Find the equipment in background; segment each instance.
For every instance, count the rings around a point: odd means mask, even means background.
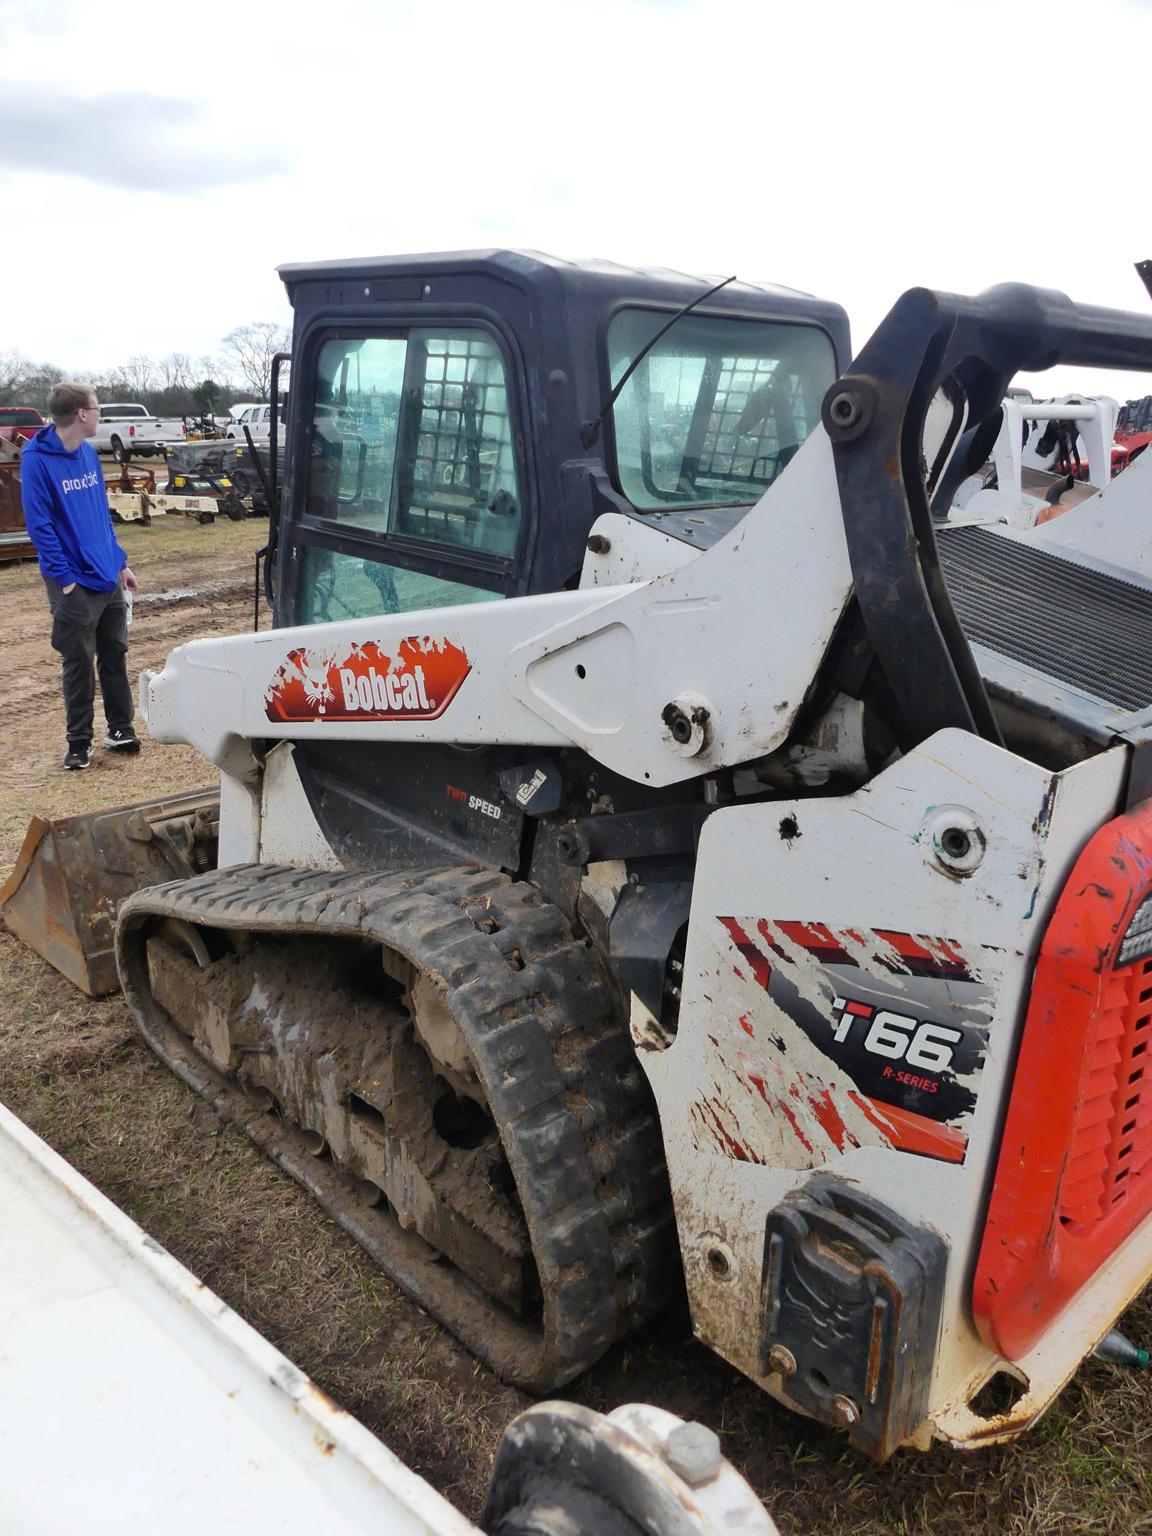
[[[223,437],[223,431],[210,414],[200,416],[185,416],[183,420],[185,440],[189,442],[210,441],[218,440]]]
[[[1118,406],[1111,398],[1070,395],[1058,400],[1041,401],[1006,398],[1002,405],[1002,422],[988,461],[956,488],[946,512],[953,522],[1002,522],[1013,528],[1026,529],[1051,520],[1098,493],[1114,473],[1115,447],[1113,442]]]
[[[171,511],[183,505],[201,521],[210,520],[202,514],[222,515],[233,521],[243,521],[248,515],[245,492],[231,474],[221,442],[185,442],[166,449],[167,477],[163,492],[165,510]]]
[[[267,500],[248,449],[229,442],[191,440],[163,447],[168,471],[160,490],[151,471],[143,482],[138,472],[123,469],[116,483],[109,481],[109,504],[114,516],[121,520],[149,522],[156,515],[183,515],[208,525],[221,516],[238,522],[252,515],[267,514]]]
[[[251,515],[268,515],[267,496],[253,454],[259,454],[267,473],[268,448],[257,445],[253,450],[246,445],[220,439],[212,442],[191,442],[175,446],[167,451],[168,477],[164,490],[169,498],[202,498],[215,505],[215,510],[234,521]]]
[[[1113,462],[1113,473],[1118,473],[1142,454],[1152,440],[1152,396],[1145,396],[1138,399],[1128,401],[1120,410],[1117,423],[1115,448]]]
[[[156,478],[154,469],[134,469],[126,461],[111,471],[105,463],[101,464],[110,514],[115,522],[139,522],[146,526],[150,525],[153,516],[164,516],[164,509],[155,505],[156,491]]]
[[[0,438],[0,563],[4,562],[36,558],[36,550],[26,531],[20,492],[19,463],[20,445]]]

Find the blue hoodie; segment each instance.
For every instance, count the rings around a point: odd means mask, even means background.
[[[71,452],[63,446],[53,424],[42,428],[23,448],[20,463],[21,494],[26,527],[39,556],[40,569],[45,578],[63,587],[75,583],[92,590],[107,592],[115,590],[128,559],[114,536],[102,472],[95,452],[86,440]]]

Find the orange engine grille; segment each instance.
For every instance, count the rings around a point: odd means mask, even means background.
[[[1078,1105],[1069,1156],[1060,1187],[1059,1218],[1064,1225],[1077,1230],[1104,1217],[1133,1194],[1152,1170],[1152,1077],[1149,1073],[1149,1045],[1152,1040],[1152,958],[1112,971],[1093,1022],[1092,1036],[1085,1058],[1082,1096]]]
[[[1057,902],[1038,957],[973,1288],[973,1316],[984,1340],[1007,1359],[1020,1359],[1141,1223],[1152,1215],[1152,806],[1146,805],[1103,826],[1084,848]]]

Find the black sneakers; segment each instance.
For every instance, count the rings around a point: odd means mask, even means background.
[[[141,744],[132,726],[122,726],[109,729],[103,743],[106,749],[136,755],[141,749]],[[70,743],[63,767],[69,770],[82,770],[91,767],[91,750],[90,743]]]
[[[140,742],[131,726],[111,728],[104,739],[104,746],[109,749],[134,754],[140,752]]]

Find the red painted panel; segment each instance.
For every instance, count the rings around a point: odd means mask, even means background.
[[[1120,963],[1120,950],[1136,911],[1152,892],[1152,807],[1147,806],[1108,823],[1087,843],[1057,903],[1038,960],[974,1285],[972,1310],[984,1342],[1010,1360],[1028,1353],[1065,1307],[1152,1210],[1152,957]]]

